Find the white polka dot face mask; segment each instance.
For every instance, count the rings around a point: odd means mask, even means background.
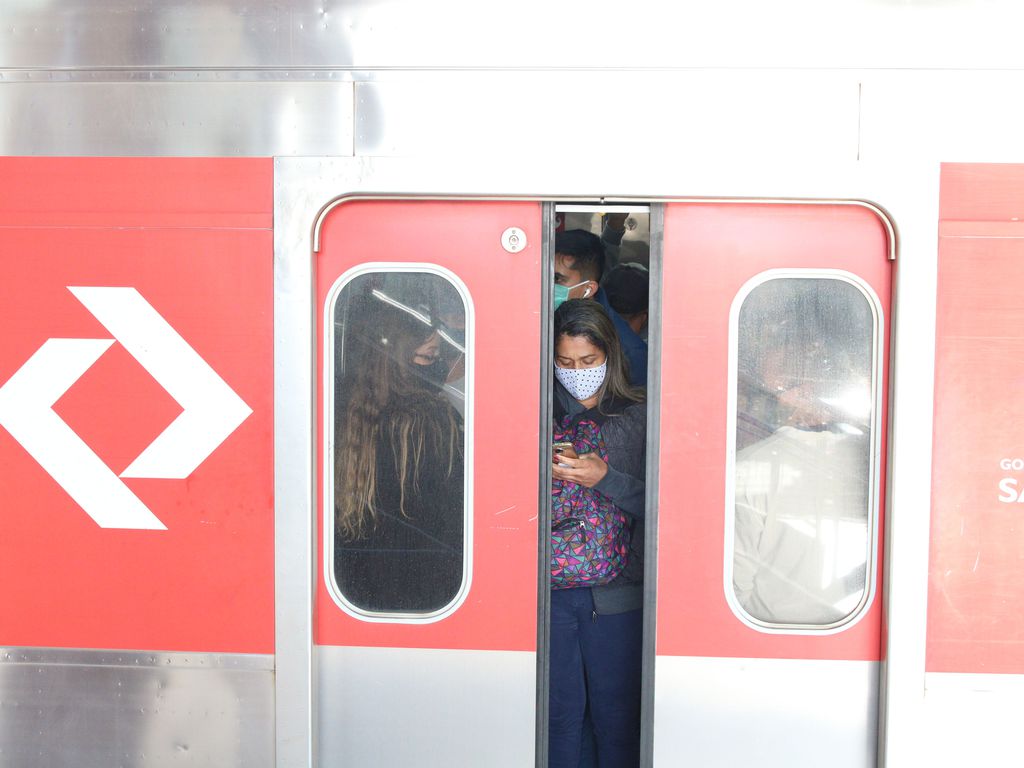
[[[607,361],[597,366],[589,368],[562,368],[555,365],[555,374],[558,380],[573,397],[579,401],[585,400],[593,396],[601,386],[605,378],[607,366]]]

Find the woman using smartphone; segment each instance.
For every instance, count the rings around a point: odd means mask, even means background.
[[[550,649],[549,768],[578,768],[586,713],[592,724],[600,768],[635,767],[639,760],[640,677],[642,636],[643,518],[645,491],[646,408],[642,391],[630,386],[627,363],[612,323],[601,306],[592,300],[570,300],[560,305],[554,317],[555,385],[553,404],[555,441],[573,445],[553,453],[552,587]]]

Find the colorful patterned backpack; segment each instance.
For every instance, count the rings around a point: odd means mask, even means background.
[[[612,580],[626,567],[631,529],[627,516],[599,491],[574,483],[555,479],[552,489],[551,558],[551,584],[553,589],[604,585]],[[607,463],[607,453],[598,425],[592,421],[581,421],[573,427],[569,416],[554,428],[554,442],[572,442],[578,456],[595,451]]]

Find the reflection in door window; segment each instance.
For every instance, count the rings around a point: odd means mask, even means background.
[[[333,573],[339,593],[356,612],[376,614],[431,614],[442,610],[458,597],[465,578],[464,560],[467,504],[464,495],[464,437],[466,303],[454,285],[441,275],[423,272],[366,272],[345,283],[336,295],[333,310],[334,431],[333,472],[334,525],[333,542]]]
[[[867,596],[871,543],[872,432],[876,325],[873,304],[859,287],[841,278],[772,278],[755,287],[742,302],[735,331],[737,348],[734,539],[732,578],[735,598],[744,613],[758,624],[821,627],[843,622],[864,605]]]

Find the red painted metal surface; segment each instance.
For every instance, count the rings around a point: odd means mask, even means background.
[[[1024,673],[1024,546],[1024,440],[1017,430],[1024,421],[1024,405],[1018,389],[1024,381],[1024,303],[1021,299],[1024,269],[1024,165],[955,164],[942,166],[939,243],[930,565],[926,668],[928,672]]]
[[[346,614],[333,600],[324,581],[323,509],[320,513],[316,642],[325,645],[503,650],[535,650],[537,627],[538,477],[540,328],[540,204],[534,203],[383,201],[346,202],[329,213],[323,225],[321,253],[317,256],[318,358],[319,445],[323,447],[323,310],[330,286],[347,270],[367,262],[434,264],[452,271],[467,285],[475,317],[475,420],[471,441],[474,453],[472,582],[467,598],[452,614],[434,623],[371,623]],[[501,246],[501,233],[512,225],[526,231],[527,249],[510,255]]]
[[[183,407],[68,288],[73,286],[132,288],[252,411],[186,478],[120,478],[167,530],[103,529],[8,431],[0,426],[0,462],[3,489],[0,579],[5,585],[0,645],[272,653],[274,649],[273,377],[272,168],[271,160],[169,159],[5,159],[0,160],[0,256],[4,278],[0,286],[0,388],[50,339],[111,340],[111,346],[58,399],[51,410],[117,476],[179,415]]]
[[[765,634],[742,623],[726,603],[723,569],[724,552],[729,330],[730,306],[744,283],[765,270],[787,268],[846,270],[870,284],[882,303],[884,348],[882,358],[887,362],[891,271],[886,228],[873,212],[860,206],[826,205],[678,204],[666,206],[665,233],[661,424],[661,478],[659,508],[657,654],[683,656],[877,660],[880,654],[881,589],[876,589],[873,603],[861,620],[838,634],[798,635]],[[885,480],[883,465],[878,504],[883,508]],[[881,435],[886,435],[886,404],[882,403]],[[889,390],[887,373],[881,391]]]

